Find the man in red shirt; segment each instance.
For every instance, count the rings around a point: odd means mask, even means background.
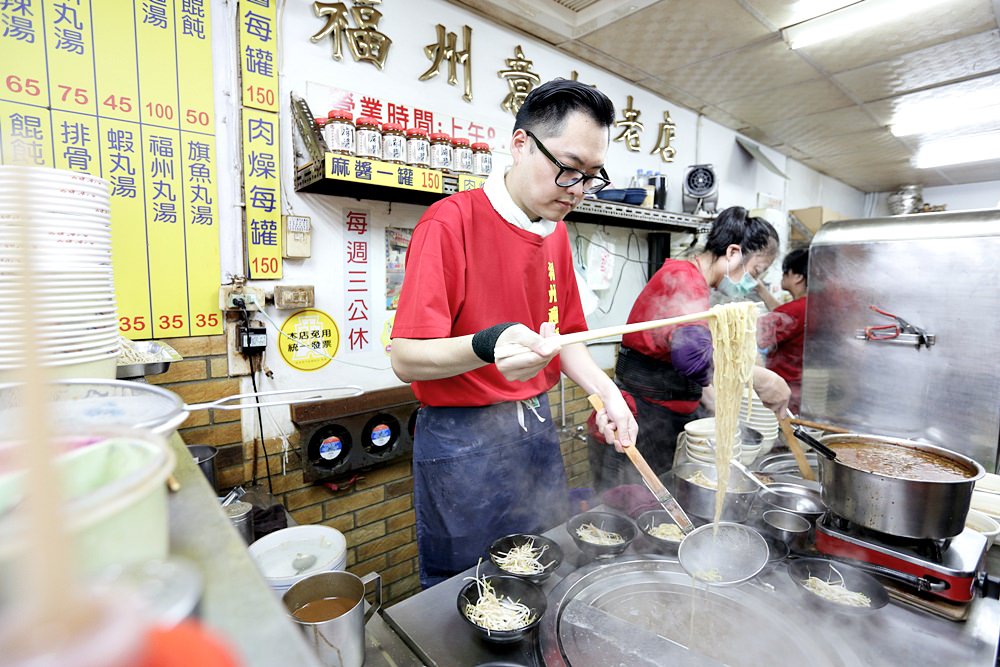
[[[791,391],[789,409],[795,413],[800,409],[804,337],[805,333],[808,268],[808,249],[798,249],[788,253],[783,261],[781,288],[791,293],[793,300],[780,306],[763,283],[758,283],[758,293],[771,312],[758,321],[758,347],[769,350],[765,366],[785,379]]]
[[[518,112],[510,145],[513,164],[506,172],[495,170],[482,189],[456,194],[431,206],[416,226],[407,254],[406,270],[393,329],[391,361],[398,378],[411,384],[421,404],[414,433],[414,494],[421,583],[425,588],[473,566],[494,539],[515,532],[541,532],[565,520],[568,509],[567,484],[555,427],[545,395],[563,371],[589,394],[599,394],[606,407],[598,423],[607,442],[619,448],[632,445],[639,429],[618,388],[595,363],[582,343],[560,348],[551,335],[586,330],[566,229],[562,220],[586,194],[596,192],[609,183],[604,166],[614,115],[613,105],[603,93],[576,81],[554,80],[531,91]],[[496,360],[495,350],[512,342],[529,350]]]

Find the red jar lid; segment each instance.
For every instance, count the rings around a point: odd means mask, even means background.
[[[431,141],[441,141],[450,142],[451,139],[449,135],[445,133],[432,133],[430,136]]]
[[[476,142],[471,145],[471,149],[475,150],[490,151],[489,144],[484,142]]]
[[[353,116],[352,113],[345,110],[331,110],[328,114],[328,118],[333,119],[353,120]],[[361,119],[359,116],[359,122]]]
[[[454,146],[461,146],[468,147],[470,143],[468,139],[455,137],[452,141]]]
[[[314,119],[315,123],[319,125],[323,125],[327,122],[327,118],[321,117],[315,117]]]
[[[379,129],[379,121],[374,118],[366,116],[359,116],[356,123],[358,125],[363,125],[372,126]]]
[[[427,138],[427,133],[419,128],[413,127],[406,130],[406,135],[409,137],[422,137]]]
[[[383,132],[390,131],[398,132],[402,132],[404,128],[402,124],[396,123],[391,123],[387,122],[387,123],[382,124],[382,128]]]

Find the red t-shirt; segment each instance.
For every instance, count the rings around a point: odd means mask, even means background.
[[[807,297],[803,296],[780,306],[761,318],[758,324],[758,345],[763,348],[774,348],[767,358],[766,367],[779,375],[789,383],[800,384],[802,376],[803,350],[806,315],[806,305]]]
[[[709,286],[695,264],[686,260],[667,259],[640,293],[628,317],[628,323],[668,318],[708,310],[710,294]],[[707,322],[663,327],[641,332],[623,335],[622,345],[671,365],[671,354],[670,339],[679,326],[707,326]],[[690,414],[698,407],[698,401],[666,401],[650,400],[681,414]]]
[[[555,321],[561,334],[586,330],[586,322],[580,301],[566,228],[559,222],[554,232],[544,238],[508,223],[494,209],[482,189],[455,194],[430,206],[417,225],[407,252],[405,274],[392,334],[394,338],[429,339],[467,335],[501,322],[518,322],[537,332],[543,322]],[[527,382],[510,382],[492,364],[449,378],[411,383],[414,393],[422,403],[434,406],[479,406],[533,397],[551,388],[559,378],[560,366],[558,356],[542,372]]]

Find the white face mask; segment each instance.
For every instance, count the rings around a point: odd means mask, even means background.
[[[717,288],[722,293],[727,296],[734,298],[740,298],[745,297],[752,293],[756,287],[757,282],[748,271],[744,270],[743,274],[738,282],[732,281],[729,276],[731,269],[730,260],[727,259],[727,271]]]

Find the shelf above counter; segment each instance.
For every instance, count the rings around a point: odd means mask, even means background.
[[[320,194],[358,199],[404,203],[427,206],[444,197],[458,192],[460,188],[478,187],[482,179],[475,177],[463,177],[464,183],[455,175],[433,172],[441,176],[440,191],[434,192],[406,186],[399,187],[362,182],[350,177],[335,177],[330,174],[331,159],[340,157],[328,153],[324,164],[314,162],[298,169],[295,176],[295,189],[299,192]],[[707,231],[713,219],[593,199],[585,199],[566,217],[566,221],[666,232],[694,233]],[[397,165],[386,165],[396,170]],[[376,165],[385,163],[371,162]]]

